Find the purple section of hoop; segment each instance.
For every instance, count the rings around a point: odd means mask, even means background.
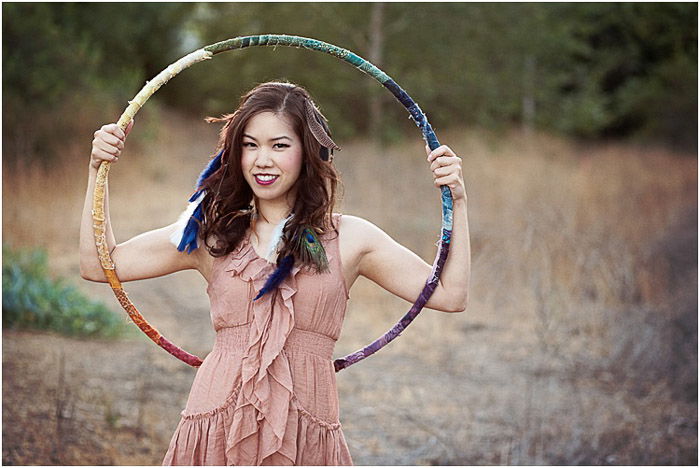
[[[199,367],[203,362],[200,358],[185,351],[177,346],[167,339],[165,337],[161,336],[158,344],[164,349],[171,354],[182,361],[194,367]]]
[[[437,286],[439,281],[439,277],[448,255],[450,243],[449,240],[452,232],[443,232],[443,240],[447,237],[448,241],[441,243],[432,272],[424,288],[410,310],[402,317],[400,321],[382,336],[367,346],[353,353],[334,361],[334,365],[336,372],[348,367],[373,354],[379,350],[401,334],[406,327],[410,324],[421,311],[433,293]]]

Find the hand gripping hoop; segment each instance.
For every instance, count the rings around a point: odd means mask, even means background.
[[[129,104],[118,121],[119,128],[124,129],[149,98],[164,84],[183,70],[198,62],[204,61],[222,52],[256,46],[284,46],[302,48],[323,52],[334,56],[350,64],[371,76],[388,89],[409,112],[431,150],[441,145],[426,117],[419,107],[403,89],[390,77],[374,65],[348,50],[315,39],[286,35],[261,35],[237,37],[210,45],[186,55],[163,70],[143,87]],[[107,247],[105,231],[104,198],[110,163],[104,160],[99,166],[93,198],[93,224],[98,256],[107,279],[119,302],[134,323],[157,344],[177,358],[194,367],[201,366],[202,359],[183,350],[168,340],[146,321],[129,299],[116,274],[115,267]],[[448,255],[452,231],[453,200],[448,186],[441,186],[442,210],[441,240],[431,273],[421,293],[409,311],[386,333],[367,346],[333,362],[337,372],[373,354],[398,336],[420,312],[431,296],[437,286],[441,272]]]

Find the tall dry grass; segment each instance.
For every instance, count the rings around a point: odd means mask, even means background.
[[[390,432],[411,422],[436,446],[425,456],[423,443],[402,462],[541,464],[546,463],[694,463],[697,442],[697,322],[697,158],[659,149],[612,143],[585,144],[542,135],[529,136],[514,132],[503,139],[478,132],[452,131],[440,136],[464,157],[473,254],[470,306],[465,318],[425,312],[392,352],[413,364],[404,371],[423,373],[423,377],[399,383],[407,392],[400,406],[406,408],[402,418],[387,411]],[[385,149],[361,143],[347,147],[339,158],[347,188],[346,206],[349,211],[370,218],[429,261],[433,258],[439,225],[438,196],[430,183],[420,141]],[[361,282],[349,319],[341,344],[348,352],[384,331],[409,305]],[[390,408],[398,400],[391,385],[379,402]],[[420,386],[434,390],[433,405],[417,406],[431,391],[421,395]],[[369,384],[345,386],[350,393]],[[420,362],[435,370],[428,373]]]
[[[438,135],[463,157],[468,197],[473,260],[469,311],[455,315],[426,310],[404,335],[379,355],[338,375],[346,436],[357,464],[512,464],[693,463],[697,461],[697,157],[626,144],[574,142],[542,134],[492,135],[486,132],[452,130]],[[158,108],[139,120],[127,150],[110,175],[111,214],[118,241],[174,221],[216,140],[216,129]],[[439,191],[432,186],[422,142],[418,137],[392,147],[379,147],[365,141],[342,142],[336,161],[344,179],[345,195],[339,211],[366,217],[431,263],[439,233]],[[34,166],[3,167],[3,238],[15,245],[46,245],[56,271],[77,276],[77,238],[91,135],[83,135],[57,156],[60,162],[50,172]],[[354,287],[337,355],[351,352],[386,330],[410,305],[360,278]],[[206,326],[203,316],[174,318],[154,306],[152,318],[179,341],[207,350],[201,334]],[[169,307],[191,292],[158,286],[156,281],[138,290],[138,300]],[[186,299],[205,309],[205,294]],[[95,293],[99,286],[84,285]]]

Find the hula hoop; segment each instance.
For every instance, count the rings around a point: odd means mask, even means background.
[[[263,35],[237,37],[210,45],[188,54],[170,65],[145,85],[129,103],[117,123],[123,130],[150,97],[164,84],[183,70],[198,62],[210,59],[215,55],[226,51],[257,46],[284,46],[302,48],[327,53],[352,65],[375,79],[391,92],[408,111],[431,150],[436,149],[440,144],[424,113],[412,99],[392,78],[371,63],[350,51],[315,39],[286,35],[267,34]],[[99,166],[93,198],[93,227],[98,256],[105,275],[117,299],[134,323],[153,341],[175,357],[194,367],[200,366],[202,362],[200,358],[183,350],[167,339],[148,323],[128,297],[118,277],[107,246],[105,230],[104,198],[110,163],[104,160]],[[391,329],[370,344],[355,352],[333,362],[337,372],[373,354],[397,337],[418,315],[437,287],[442,269],[447,258],[451,239],[453,206],[451,192],[447,186],[441,186],[442,214],[441,239],[437,254],[430,274],[421,293],[411,308]]]

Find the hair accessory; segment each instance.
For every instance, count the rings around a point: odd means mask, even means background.
[[[305,110],[309,128],[314,136],[321,146],[321,159],[325,161],[329,161],[329,151],[331,156],[334,150],[342,150],[329,136],[327,127],[319,116],[319,112],[318,111],[310,100],[306,99],[305,102]]]
[[[265,257],[268,262],[274,262],[280,246],[282,242],[283,231],[288,221],[292,218],[293,214],[290,214],[288,217],[280,221],[276,226],[273,232]]]
[[[294,236],[294,241],[301,244],[300,249],[302,262],[312,262],[318,266],[318,272],[324,272],[328,271],[328,260],[323,246],[315,232],[311,227],[306,226],[301,229],[301,234]],[[290,254],[279,261],[275,270],[268,278],[265,284],[256,296],[254,300],[258,299],[268,292],[274,290],[287,276],[290,272],[295,262],[295,258]],[[265,258],[272,263],[274,255],[278,252],[278,248],[282,241],[283,230],[286,225],[293,216],[291,213],[287,218],[281,221],[276,227]]]
[[[176,246],[179,251],[185,251],[189,254],[198,248],[197,241],[199,226],[204,217],[201,203],[207,193],[202,186],[204,181],[221,167],[221,160],[224,150],[222,149],[208,164],[198,177],[196,184],[196,189],[189,200],[189,204],[186,209],[182,212],[176,224],[176,230],[171,234],[170,239],[171,243]]]
[[[325,250],[314,229],[308,226],[304,226],[302,230],[301,235],[297,236],[296,243],[300,246],[301,258],[303,263],[312,262],[318,266],[318,272],[327,272],[329,267]]]
[[[293,255],[286,255],[279,263],[276,269],[267,279],[262,289],[258,293],[254,299],[254,301],[259,299],[265,294],[277,288],[277,287],[292,270],[294,263],[294,259]]]

